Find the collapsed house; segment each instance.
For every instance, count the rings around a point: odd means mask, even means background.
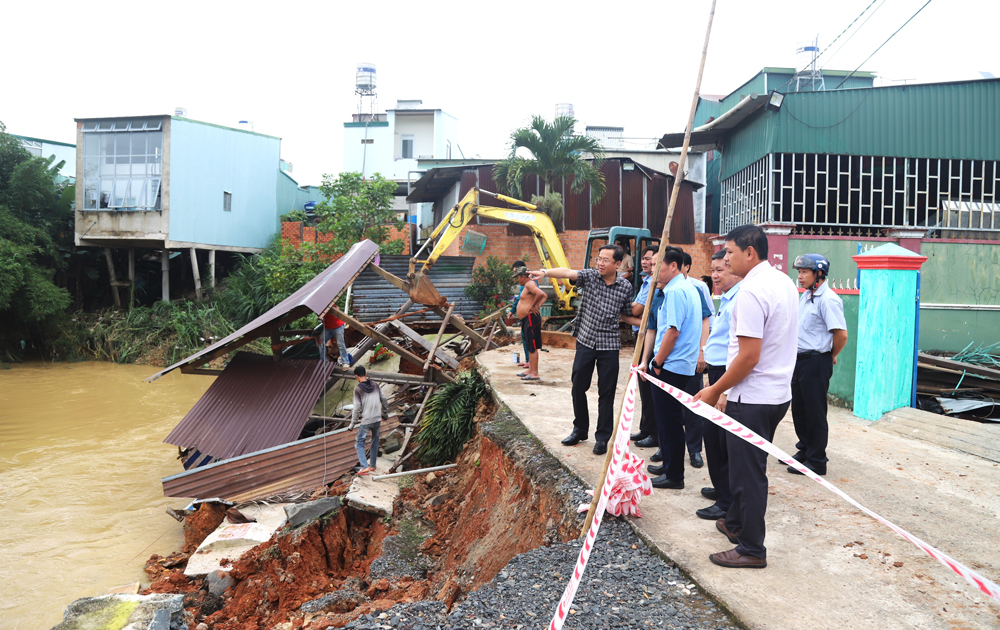
[[[178,368],[185,374],[213,375],[218,378],[164,441],[180,448],[186,471],[163,479],[165,497],[217,497],[238,502],[324,486],[349,471],[356,462],[353,428],[349,414],[330,416],[313,414],[316,403],[335,385],[353,377],[353,371],[338,368],[334,362],[288,358],[291,349],[315,344],[315,331],[288,328],[304,316],[334,314],[363,339],[351,351],[357,362],[378,343],[397,355],[407,368],[398,373],[368,371],[377,383],[397,386],[390,400],[390,419],[383,424],[383,436],[397,426],[405,429],[404,450],[428,400],[437,385],[454,381],[453,373],[461,359],[492,345],[493,330],[503,325],[499,317],[487,318],[481,335],[456,314],[456,305],[425,284],[417,294],[406,281],[378,267],[378,245],[368,240],[358,243],[312,280],[275,307],[228,336],[147,378],[151,382]],[[373,322],[362,322],[339,309],[336,302],[363,272],[373,273],[384,281],[385,289],[424,299],[423,308],[413,311],[414,299],[405,296],[392,316]],[[438,316],[437,334],[433,343],[401,320],[419,313]],[[237,350],[262,337],[270,339],[273,357]],[[237,352],[222,370],[207,365],[232,352]],[[449,329],[455,334],[442,342]],[[304,435],[307,425],[315,435]]]

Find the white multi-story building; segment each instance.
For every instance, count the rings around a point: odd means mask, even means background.
[[[425,109],[421,100],[398,100],[395,108],[383,114],[354,114],[352,122],[345,122],[343,172],[361,172],[365,177],[378,172],[384,177],[399,182],[407,181],[409,172],[417,170],[417,159],[452,159],[453,152],[457,153],[457,118],[440,109]]]

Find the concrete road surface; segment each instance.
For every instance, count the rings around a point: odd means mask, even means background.
[[[769,501],[767,520],[768,567],[762,570],[728,569],[711,564],[708,554],[733,548],[711,522],[697,518],[693,512],[710,504],[699,492],[709,482],[707,468],[695,469],[686,464],[684,490],[656,490],[640,504],[644,516],[633,521],[638,533],[691,576],[700,586],[749,628],[782,630],[855,629],[947,629],[1000,627],[1000,607],[919,549],[809,479],[786,473],[785,465],[769,457]],[[858,420],[847,409],[831,408],[828,480],[861,503],[996,582],[1000,582],[1000,472],[998,462],[954,449],[954,426],[939,441],[935,436],[935,418],[941,418],[943,426],[957,421],[912,410],[921,420],[918,438],[912,424],[890,418],[874,423]],[[559,441],[571,432],[573,416],[569,387],[574,350],[554,349],[540,357],[541,382],[523,383],[507,347],[479,355],[478,361],[495,394],[564,465],[591,487],[597,486],[605,457],[592,455],[593,437],[575,447],[563,447]],[[794,452],[795,436],[790,413],[778,428],[775,443],[787,452]],[[971,442],[999,444],[1000,426],[973,424]],[[618,395],[625,384],[631,350],[622,352]],[[590,397],[591,432],[596,425],[596,374]],[[632,451],[647,459],[653,450],[636,448]]]

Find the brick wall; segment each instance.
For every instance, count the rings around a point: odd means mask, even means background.
[[[321,232],[313,227],[304,226],[301,222],[282,222],[282,242],[298,247],[302,242],[319,243],[328,243],[332,238],[332,234]],[[400,239],[404,244],[403,255],[410,255],[410,230],[415,227],[408,224],[401,230],[390,228],[389,240]]]
[[[471,230],[477,233],[485,235],[487,239],[485,249],[481,255],[476,256],[476,265],[484,264],[488,256],[496,256],[511,263],[517,260],[524,260],[530,269],[541,267],[540,258],[531,236],[509,236],[505,225],[470,225],[462,230],[459,235],[446,250],[444,255],[453,256],[472,256],[461,250],[467,231]],[[698,276],[711,274],[710,259],[715,250],[712,240],[718,235],[710,234],[696,234],[696,244],[677,245],[692,256],[692,275]],[[559,234],[559,238],[571,268],[580,269],[587,266],[584,260],[588,235],[587,230],[568,230]],[[589,266],[594,266],[594,260]]]

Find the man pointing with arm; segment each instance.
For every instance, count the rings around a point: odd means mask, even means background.
[[[532,280],[547,278],[574,280],[582,298],[573,334],[577,341],[576,353],[572,370],[572,395],[574,414],[574,429],[561,443],[567,446],[573,446],[589,437],[589,413],[586,393],[591,384],[595,367],[598,374],[598,419],[593,452],[598,455],[605,454],[613,429],[614,397],[617,384],[621,339],[619,324],[623,316],[631,318],[632,287],[629,281],[616,275],[624,254],[621,246],[605,244],[598,252],[597,269],[574,270],[565,268],[541,269],[530,273]]]

